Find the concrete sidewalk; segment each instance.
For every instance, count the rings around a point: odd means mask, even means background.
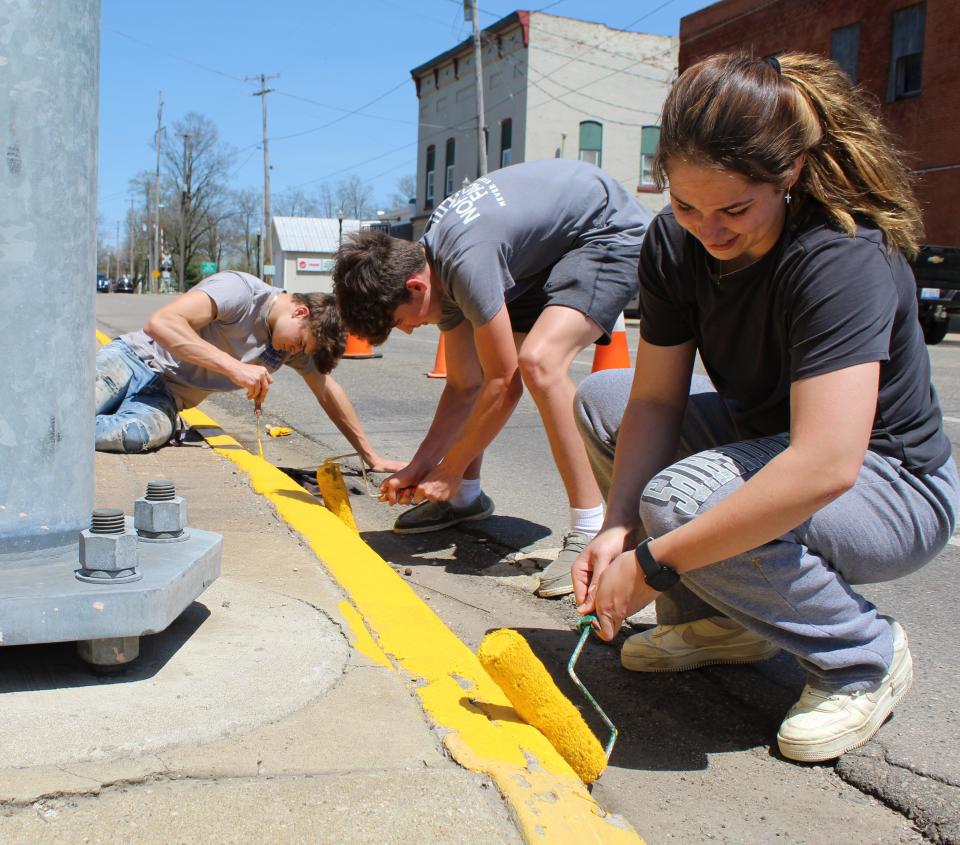
[[[121,508],[128,513],[150,479],[170,478],[187,501],[190,526],[223,533],[223,574],[167,631],[141,639],[141,657],[120,675],[95,677],[77,658],[72,644],[0,649],[0,682],[4,717],[0,724],[0,840],[7,842],[366,842],[511,843],[537,838],[529,813],[501,779],[465,770],[450,759],[446,725],[429,726],[422,707],[425,682],[383,654],[345,594],[306,545],[278,515],[271,502],[253,491],[246,473],[201,441],[138,456],[97,455],[96,506]],[[573,841],[580,814],[592,825],[603,812],[591,801],[571,799],[563,787],[540,790],[554,830],[569,824]],[[626,824],[610,816],[611,831],[639,841]],[[531,756],[524,771],[534,785],[544,772]],[[246,460],[259,461],[222,436],[219,450],[238,449]],[[417,613],[402,609],[416,638]],[[585,841],[615,841],[602,833]]]

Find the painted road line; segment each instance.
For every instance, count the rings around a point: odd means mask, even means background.
[[[953,417],[949,416],[943,416],[943,420],[947,422],[956,423],[960,423],[960,418]]]
[[[465,768],[490,776],[510,805],[522,836],[529,843],[635,843],[643,842],[624,817],[606,812],[594,801],[584,784],[539,731],[517,719],[504,693],[488,676],[473,653],[381,558],[301,486],[270,464],[252,454],[203,413],[192,408],[181,415],[220,454],[237,464],[249,476],[254,491],[268,498],[288,525],[300,534],[344,590],[375,641],[375,648],[411,676],[423,707],[452,756]]]

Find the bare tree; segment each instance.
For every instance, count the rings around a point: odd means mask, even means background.
[[[173,132],[167,133],[164,139],[162,151],[167,183],[168,202],[165,217],[168,236],[167,246],[175,255],[183,255],[183,265],[180,269],[181,278],[186,280],[188,287],[192,277],[188,269],[201,241],[210,237],[211,229],[216,230],[225,213],[226,186],[236,154],[231,146],[219,140],[219,134],[214,124],[202,115],[192,112],[173,124]],[[205,251],[219,254],[219,247]]]
[[[231,261],[235,263],[237,269],[253,273],[257,273],[256,250],[256,236],[262,211],[262,194],[258,189],[245,188],[231,192],[230,203],[233,213],[225,222],[227,237],[231,246]]]
[[[319,211],[319,203],[300,188],[292,188],[275,195],[271,201],[273,216],[308,217],[318,216]]]
[[[343,209],[346,216],[351,218],[358,219],[368,216],[369,208],[373,194],[371,185],[362,181],[358,176],[354,175],[342,181],[337,185],[336,194],[339,205],[338,207]]]
[[[315,193],[315,200],[318,208],[318,212],[321,217],[332,218],[336,217],[340,205],[336,193],[329,183],[322,183]]]
[[[412,174],[407,174],[398,180],[395,192],[390,197],[389,204],[394,208],[407,206],[416,197],[416,177]]]

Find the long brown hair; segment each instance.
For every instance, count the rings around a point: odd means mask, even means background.
[[[819,209],[852,237],[858,217],[883,230],[889,247],[913,256],[922,233],[921,212],[912,191],[911,176],[870,98],[852,85],[844,72],[832,61],[813,54],[785,53],[770,61],[743,54],[719,54],[705,59],[684,71],[668,95],[663,108],[660,141],[654,165],[660,189],[667,184],[666,168],[672,158],[704,161],[757,180],[786,187],[786,173],[800,154],[806,156],[798,182],[792,188],[791,215],[798,218]]]

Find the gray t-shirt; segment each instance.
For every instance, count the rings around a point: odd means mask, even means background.
[[[887,250],[882,232],[861,222],[852,238],[818,215],[800,224],[789,223],[774,248],[753,265],[720,277],[717,263],[696,239],[678,224],[669,205],[655,219],[642,248],[639,266],[643,339],[657,346],[671,346],[695,340],[702,362],[719,394],[730,403],[740,437],[752,438],[790,431],[790,387],[796,381],[868,362],[880,362],[878,403],[870,442],[870,450],[900,460],[909,471],[919,474],[935,471],[950,457],[951,445],[943,430],[941,412],[930,374],[930,364],[917,315],[916,281],[902,254]]]
[[[291,356],[272,347],[267,315],[279,291],[250,274],[230,271],[217,273],[201,282],[194,288],[207,294],[217,307],[217,317],[208,325],[198,331],[199,337],[244,363],[261,365],[273,373],[286,363],[303,375],[315,370],[312,358],[301,353]],[[141,330],[119,337],[154,372],[160,375],[180,409],[196,406],[212,393],[231,391],[239,389],[228,377],[220,373],[177,359]]]
[[[581,161],[553,159],[517,164],[488,174],[444,200],[433,212],[421,240],[431,264],[439,274],[445,295],[443,315],[438,327],[448,331],[466,318],[475,327],[486,324],[504,305],[527,290],[543,272],[569,252],[592,243],[639,242],[651,218],[614,179],[600,169]]]

